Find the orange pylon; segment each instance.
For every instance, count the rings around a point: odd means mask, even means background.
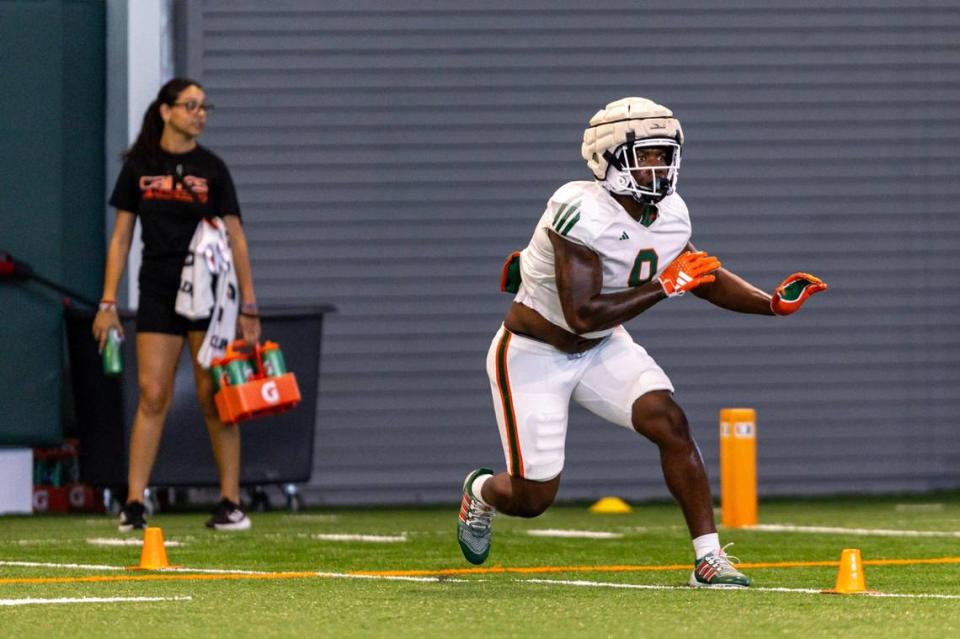
[[[138,566],[128,566],[127,568],[131,570],[155,570],[174,567],[169,564],[165,548],[162,529],[158,527],[147,527],[144,532],[144,537],[140,563]]]
[[[841,555],[835,588],[824,592],[832,594],[855,594],[868,592],[866,585],[860,549],[843,549]]]
[[[750,408],[725,408],[720,411],[720,460],[721,482],[721,524],[727,528],[736,528],[754,526],[758,524],[757,505],[756,437],[756,411]]]

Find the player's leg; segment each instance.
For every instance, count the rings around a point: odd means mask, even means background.
[[[484,468],[473,470],[464,481],[458,531],[460,544],[466,558],[473,563],[482,563],[489,552],[491,533],[490,523],[494,512],[523,517],[536,517],[545,511],[555,500],[563,466],[569,397],[578,376],[579,362],[568,358],[548,345],[509,332],[501,328],[491,345],[487,360],[487,368],[507,470],[498,474]]]
[[[693,587],[745,587],[750,585],[750,579],[736,569],[720,544],[714,521],[708,477],[699,449],[691,434],[685,414],[668,391],[652,391],[639,396],[632,405],[632,420],[635,430],[655,443],[660,449],[661,465],[668,488],[681,507],[693,540],[696,562],[688,582]]]
[[[207,523],[207,527],[223,530],[246,530],[252,524],[240,504],[239,486],[241,455],[240,431],[236,425],[226,425],[220,419],[214,403],[213,382],[208,370],[203,369],[195,360],[203,342],[206,333],[199,331],[191,331],[187,334],[198,400],[211,443],[211,447],[217,468],[221,494],[221,498]]]
[[[668,489],[680,505],[692,538],[716,532],[709,482],[700,451],[691,434],[686,416],[668,390],[655,390],[644,393],[634,401],[632,408],[632,424],[634,429],[659,447],[661,466]]]
[[[749,585],[749,579],[738,572],[727,562],[720,546],[713,515],[713,507],[708,478],[700,451],[692,435],[684,412],[672,397],[673,386],[668,377],[650,356],[621,328],[599,347],[589,368],[574,391],[573,399],[588,409],[608,420],[636,431],[658,446],[665,483],[681,508],[693,541],[698,570],[704,557],[723,565],[711,577],[712,583],[695,585]]]
[[[501,472],[479,482],[479,494],[483,502],[494,507],[497,511],[507,515],[528,518],[536,517],[546,511],[555,499],[560,483],[560,474],[548,480],[533,480],[512,476],[506,472]],[[477,482],[470,486],[472,490],[477,487]]]
[[[668,377],[640,345],[636,344],[625,330],[619,329],[595,350],[589,367],[573,394],[573,399],[592,412],[616,424],[636,430],[658,446],[662,468],[668,489],[680,504],[692,537],[716,532],[708,480],[699,450],[691,435],[684,413],[672,398],[673,387]]]
[[[478,496],[498,511],[512,516],[535,517],[543,513],[553,502],[556,495],[564,462],[564,454],[570,396],[582,367],[580,358],[571,358],[544,343],[501,329],[491,345],[487,360],[487,369],[496,417],[508,471],[477,483],[480,489]]]
[[[128,493],[127,502],[121,515],[119,529],[124,532],[145,526],[143,499],[162,435],[164,422],[172,402],[176,367],[184,341],[183,337],[171,334],[148,332],[137,332],[136,337],[138,372],[139,400],[131,432],[128,465]]]

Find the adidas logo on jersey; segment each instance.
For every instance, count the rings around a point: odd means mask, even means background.
[[[625,240],[629,239],[629,237],[625,230],[623,231],[621,236],[620,236],[619,240]]]

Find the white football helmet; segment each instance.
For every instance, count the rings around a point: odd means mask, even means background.
[[[608,104],[591,118],[584,134],[581,152],[593,174],[610,192],[632,196],[637,202],[654,204],[675,191],[678,176],[683,140],[682,128],[670,109],[645,98],[627,97]],[[648,147],[662,147],[669,150],[668,158],[662,165],[652,166],[643,165],[637,158],[637,150]],[[649,172],[649,180],[637,181],[637,175],[642,176],[645,171]]]

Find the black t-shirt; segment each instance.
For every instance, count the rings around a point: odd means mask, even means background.
[[[143,256],[139,280],[141,291],[173,298],[179,285],[179,277],[192,237],[201,218],[230,215],[241,216],[233,181],[225,163],[211,151],[199,145],[194,149],[184,154],[170,154],[162,151],[154,158],[129,157],[123,166],[110,199],[110,204],[120,210],[130,211],[140,217],[143,246]]]

